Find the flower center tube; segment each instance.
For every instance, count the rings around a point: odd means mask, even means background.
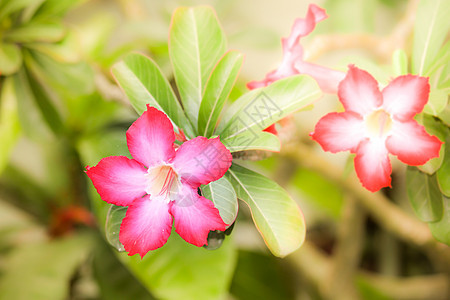
[[[386,137],[392,128],[392,121],[391,117],[387,112],[382,109],[379,109],[364,117],[367,135],[371,138],[382,138]]]
[[[148,184],[146,191],[149,195],[150,193],[152,200],[157,198],[168,202],[174,200],[179,188],[180,183],[178,178],[178,174],[174,171],[172,167],[168,165],[156,166],[158,167],[149,168],[147,172]]]

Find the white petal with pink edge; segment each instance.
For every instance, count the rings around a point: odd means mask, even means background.
[[[425,130],[423,126],[419,125],[416,121],[412,120],[405,122],[395,121],[394,119],[390,136],[386,139],[386,145],[389,152],[397,156],[399,160],[409,165],[421,165],[425,163],[430,159],[439,156],[439,152],[442,142],[437,137],[429,135]]]
[[[207,244],[207,239],[209,231],[214,230],[226,231],[227,224],[224,223],[220,216],[218,209],[214,207],[213,202],[207,199],[202,196],[198,195],[197,190],[185,184],[180,190],[180,195],[178,199],[171,203],[170,212],[173,216],[175,221],[175,228],[177,233],[187,242],[199,247]]]
[[[349,64],[349,69],[344,79],[340,83],[338,89],[338,95],[346,111],[352,111],[363,116],[379,108],[382,104],[382,95],[379,90],[377,81],[367,72]]]
[[[383,108],[395,118],[404,121],[413,118],[416,114],[421,112],[428,101],[430,86],[428,82],[428,78],[411,75],[404,75],[396,78],[385,87],[382,92],[383,96]]]
[[[138,254],[142,257],[149,251],[162,247],[166,242],[171,232],[172,224],[172,217],[169,212],[169,203],[162,201],[152,200],[149,195],[136,201],[130,206],[129,206],[120,228],[119,240],[123,245],[129,256]]]
[[[362,117],[355,113],[351,112],[345,112],[341,113],[330,113],[323,117],[316,125],[315,130],[310,136],[319,143],[325,151],[329,151],[334,153],[349,150],[353,153],[355,152],[358,146],[364,138],[364,122]]]
[[[113,156],[104,158],[94,167],[87,167],[86,173],[93,183],[103,201],[120,206],[129,206],[133,201],[142,197],[146,194],[147,180],[146,178],[147,170],[144,166],[135,160],[122,156]]]
[[[391,180],[390,176],[392,169],[385,143],[383,139],[372,139],[374,140],[365,139],[360,145],[357,150],[355,160],[355,170],[363,186],[370,191],[374,192],[384,187],[391,187]]]
[[[128,147],[131,154],[136,160],[144,164],[145,166],[150,167],[166,162],[175,156],[175,151],[173,145],[175,138],[173,127],[168,117],[162,112],[153,107],[147,106],[147,110],[131,125],[126,134]]]

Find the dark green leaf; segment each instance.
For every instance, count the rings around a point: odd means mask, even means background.
[[[446,146],[445,151],[444,159],[442,164],[438,171],[437,172],[437,178],[439,186],[443,194],[447,196],[448,197],[450,197],[450,133],[447,137],[445,145]]]
[[[437,222],[434,222],[428,223],[430,229],[433,235],[437,240],[450,246],[450,198],[444,196],[443,198],[444,208],[444,214],[441,220]]]
[[[14,73],[18,71],[22,64],[22,54],[20,49],[17,45],[13,44],[5,43],[0,43],[0,74],[5,75],[9,75]]]

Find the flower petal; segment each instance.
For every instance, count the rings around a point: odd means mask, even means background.
[[[397,156],[399,160],[409,165],[415,166],[424,164],[430,159],[439,156],[439,153],[442,142],[435,136],[431,136],[425,131],[424,127],[420,125],[414,120],[403,122],[395,121],[394,119],[392,127],[392,135],[387,138],[386,142],[386,146],[389,152]]]
[[[173,161],[174,168],[182,181],[187,183],[194,187],[198,187],[202,184],[207,184],[212,181],[220,179],[226,172],[231,165],[232,157],[230,152],[220,141],[218,137],[213,139],[208,139],[204,137],[197,137],[186,142],[180,146]]]
[[[169,212],[169,202],[153,200],[148,195],[143,198],[136,200],[133,204],[129,206],[120,228],[119,239],[130,257],[137,253],[142,257],[149,251],[162,247],[166,242],[171,232],[172,224],[172,217]]]
[[[175,151],[173,145],[175,138],[173,127],[168,117],[162,112],[148,105],[146,111],[131,125],[126,134],[128,147],[132,156],[138,161],[149,167],[168,161],[175,155]]]
[[[428,82],[428,78],[411,75],[404,75],[396,78],[385,87],[382,92],[384,100],[383,105],[384,109],[396,118],[403,121],[412,118],[416,114],[421,112],[428,101],[430,86]]]
[[[366,138],[360,145],[357,150],[354,163],[356,172],[363,186],[373,193],[384,187],[391,186],[391,180],[390,176],[392,169],[386,147],[383,139],[370,140]]]
[[[322,118],[316,125],[315,130],[311,135],[312,138],[320,144],[325,151],[336,152],[349,150],[353,153],[355,153],[358,146],[364,138],[364,122],[361,116],[352,112],[346,112],[342,113],[330,113]]]
[[[306,62],[302,60],[298,60],[295,64],[296,71],[301,74],[306,74],[312,77],[316,80],[321,90],[326,93],[333,93],[333,94],[337,93],[339,84],[345,77],[345,73],[340,71],[333,70],[319,65]]]
[[[94,167],[87,167],[86,173],[92,181],[102,200],[115,205],[126,206],[130,205],[134,200],[142,197],[146,194],[145,190],[147,185],[147,180],[145,176],[148,170],[141,164],[134,159],[130,159],[124,156],[112,156],[104,158]]]
[[[214,207],[213,202],[202,196],[198,195],[197,190],[192,188],[188,185],[184,184],[182,189],[180,191],[180,197],[171,204],[170,213],[174,216],[176,232],[187,242],[200,247],[207,244],[207,239],[209,231],[214,230],[226,231],[227,224],[224,223],[220,216],[218,209]]]
[[[338,96],[346,111],[353,111],[363,116],[382,106],[382,95],[379,90],[377,81],[367,72],[349,64],[349,70],[343,81],[340,82],[338,89]]]

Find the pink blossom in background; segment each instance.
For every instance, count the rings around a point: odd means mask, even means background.
[[[311,135],[322,147],[326,151],[334,152],[349,151],[356,154],[354,163],[356,172],[363,186],[373,193],[383,187],[391,186],[391,180],[390,175],[392,170],[388,154],[396,155],[400,161],[413,166],[422,165],[432,158],[439,156],[439,151],[442,143],[437,137],[429,135],[413,118],[416,114],[421,112],[428,101],[430,89],[428,78],[411,75],[399,76],[393,80],[380,92],[377,81],[367,72],[351,65],[345,78],[339,85],[338,96],[344,107],[346,112],[339,113],[333,112],[325,116],[317,123],[314,131]]]
[[[126,134],[128,147],[133,159],[122,156],[114,156],[103,158],[95,167],[88,167],[86,172],[103,200],[109,203],[121,206],[129,206],[120,228],[119,239],[130,256],[138,253],[142,257],[149,251],[159,248],[165,244],[171,232],[173,220],[177,233],[187,242],[200,247],[207,244],[207,237],[210,230],[225,230],[227,226],[220,217],[219,212],[211,201],[198,194],[198,187],[221,178],[231,166],[232,156],[218,138],[210,139],[198,137],[183,143],[176,151],[174,147],[175,135],[173,127],[168,117],[162,112],[152,107],[148,106],[146,111],[131,125]]]
[[[289,37],[282,39],[283,55],[283,59],[279,67],[275,70],[267,74],[263,80],[249,82],[246,86],[250,89],[260,88],[268,85],[277,80],[298,74],[307,74],[314,78],[318,83],[323,92],[332,93],[336,93],[339,82],[344,78],[345,73],[327,68],[321,66],[303,61],[303,48],[300,43],[300,39],[310,34],[314,29],[317,23],[327,18],[325,10],[313,4],[310,4],[306,17],[296,19]]]

